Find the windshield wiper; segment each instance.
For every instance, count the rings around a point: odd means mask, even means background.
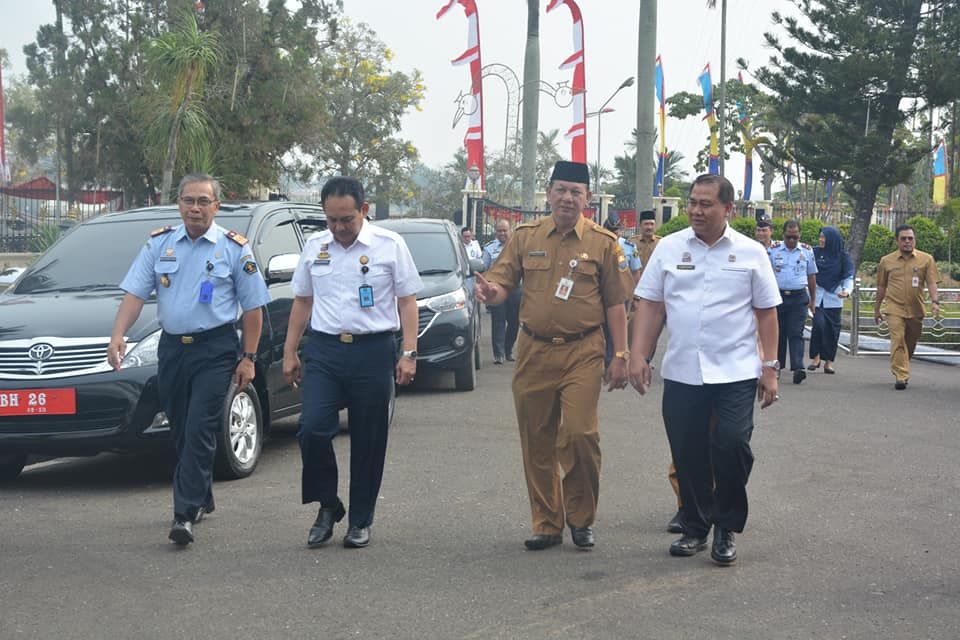
[[[18,291],[18,293],[41,293],[64,292],[76,292],[100,290],[119,290],[118,284],[110,284],[102,283],[98,284],[81,285],[68,287],[58,287],[38,289],[33,289],[26,291]]]
[[[450,269],[428,269],[419,271],[419,275],[435,275],[440,274],[451,273],[454,271]]]

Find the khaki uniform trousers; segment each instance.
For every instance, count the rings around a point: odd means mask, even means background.
[[[886,318],[890,332],[891,371],[897,380],[908,381],[910,376],[910,362],[922,332],[922,318],[908,318],[887,314]]]
[[[597,410],[604,366],[604,332],[597,330],[580,340],[558,345],[536,340],[524,333],[519,336],[516,367],[512,385],[518,421],[525,475],[532,514],[533,534],[561,534],[565,522],[578,528],[593,525],[597,508],[601,462]]]

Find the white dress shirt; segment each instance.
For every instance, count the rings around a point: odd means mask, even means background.
[[[715,384],[758,378],[762,370],[757,341],[757,326],[754,309],[774,308],[782,301],[769,259],[763,245],[739,233],[727,225],[722,237],[712,246],[705,245],[690,228],[669,235],[660,240],[652,255],[635,290],[635,296],[652,301],[665,303],[668,345],[662,364],[662,378],[690,385]]]
[[[311,324],[313,330],[330,334],[349,333],[358,334],[397,331],[400,327],[396,298],[416,294],[423,286],[419,273],[407,246],[399,234],[364,221],[357,238],[351,246],[346,248],[336,241],[331,231],[327,230],[315,234],[307,241],[292,280],[292,292],[297,296],[313,298]],[[360,289],[365,283],[373,288],[374,305],[365,309],[360,307]],[[364,265],[369,269],[365,275],[361,270]]]
[[[466,251],[469,258],[478,258],[478,259],[482,258],[482,249],[478,241],[474,238],[469,244],[465,245]]]

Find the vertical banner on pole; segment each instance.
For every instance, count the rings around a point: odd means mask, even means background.
[[[946,154],[945,141],[941,141],[934,152],[933,159],[933,204],[937,206],[944,206],[946,202],[947,187]]]
[[[571,161],[587,164],[586,117],[585,58],[584,49],[584,33],[582,16],[580,8],[574,0],[551,0],[546,10],[547,14],[560,5],[566,5],[570,10],[573,22],[573,38],[574,52],[560,65],[560,69],[573,69],[573,83],[571,89],[572,96],[573,122],[565,137],[571,140]]]
[[[484,138],[483,127],[482,67],[478,12],[475,0],[450,0],[436,15],[437,20],[443,17],[458,2],[463,8],[468,21],[467,50],[451,62],[455,65],[469,64],[471,79],[471,94],[467,98],[470,104],[460,106],[470,117],[464,144],[467,154],[467,168],[476,167],[480,173],[477,185],[478,190],[485,190]]]
[[[665,100],[665,87],[664,76],[661,57],[657,55],[655,66],[655,92],[659,107],[659,144],[657,170],[656,177],[653,188],[653,196],[658,197],[663,196],[664,184],[665,161],[667,154],[665,136],[665,121],[666,117]]]
[[[738,111],[739,122],[740,124],[745,156],[743,190],[742,200],[748,201],[751,199],[753,170],[753,159],[755,143],[753,137],[752,126],[746,106],[742,100],[738,100],[736,104]],[[740,84],[744,85],[742,73],[738,75]]]
[[[709,166],[708,171],[710,174],[719,175],[719,153],[718,130],[717,119],[712,98],[712,81],[711,77],[710,64],[708,63],[699,77],[698,81],[702,89],[704,109],[706,114],[704,119],[707,120],[710,131],[710,145]]]
[[[3,92],[2,73],[2,69],[0,69],[0,183],[6,186],[10,181],[10,173],[5,150],[5,112],[4,110],[5,100]]]

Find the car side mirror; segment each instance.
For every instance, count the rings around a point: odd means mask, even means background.
[[[472,273],[484,271],[484,264],[482,259],[476,258],[470,258],[468,261]]]
[[[269,260],[265,275],[266,283],[287,282],[291,281],[295,270],[299,262],[300,255],[295,253],[272,256]]]

